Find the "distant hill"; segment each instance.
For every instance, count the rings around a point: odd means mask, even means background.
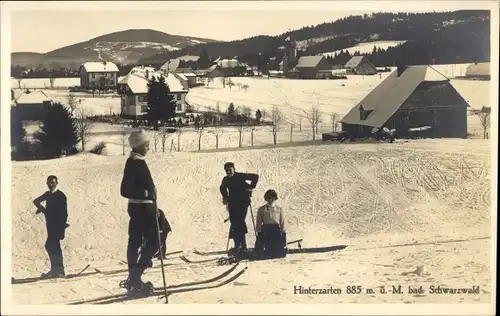
[[[94,38],[88,41],[79,43],[54,50],[50,52],[42,54],[27,52],[16,52],[11,54],[11,66],[37,67],[42,64],[45,68],[62,67],[77,68],[82,63],[86,61],[92,61],[103,60],[118,63],[123,65],[130,64],[134,64],[141,59],[164,52],[180,50],[192,45],[215,42],[215,40],[193,37],[174,35],[148,29],[137,29],[111,33]]]
[[[351,16],[335,21],[284,33],[278,36],[257,36],[238,41],[224,42],[213,42],[189,46],[180,50],[172,51],[165,51],[139,60],[138,64],[160,64],[170,59],[185,55],[199,55],[203,49],[213,58],[238,56],[241,60],[253,66],[257,66],[273,57],[280,61],[283,55],[281,48],[286,37],[291,36],[302,50],[301,55],[316,55],[333,52],[353,47],[362,43],[378,41],[399,41],[404,43],[396,47],[387,48],[387,54],[377,51],[377,59],[380,66],[402,62],[412,64],[439,63],[437,64],[489,61],[490,57],[490,12],[486,10],[461,10],[463,11],[422,13],[377,13],[369,15]]]

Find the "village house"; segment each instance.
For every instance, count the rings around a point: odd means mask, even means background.
[[[172,73],[165,74],[157,71],[151,72],[148,67],[135,67],[123,78],[118,83],[118,92],[121,97],[121,113],[123,117],[139,118],[146,114],[147,110],[147,104],[148,80],[154,76],[156,78],[163,76],[176,102],[176,113],[180,114],[185,113],[186,107],[186,101],[185,99],[188,91],[177,77]]]
[[[190,68],[177,68],[175,71],[176,74],[182,75],[182,76],[187,82],[187,84],[189,88],[194,87],[197,85],[197,79],[198,77],[196,73]]]
[[[322,56],[304,56],[300,57],[297,64],[290,72],[290,77],[297,77],[301,79],[327,79],[333,77],[332,72],[333,68],[329,61],[325,57],[321,55]]]
[[[373,75],[377,74],[377,70],[376,68],[366,56],[354,56],[346,63],[345,67],[347,70],[347,72],[352,74],[359,75]]]
[[[207,76],[214,77],[229,77],[240,76],[248,74],[247,67],[249,66],[245,64],[236,59],[222,59],[218,58],[207,70]]]
[[[466,78],[473,79],[487,80],[491,80],[490,69],[490,65],[489,61],[484,63],[478,63],[470,64],[467,68],[465,75]]]
[[[385,127],[396,130],[396,136],[402,138],[413,135],[412,129],[426,128],[426,137],[442,137],[465,138],[467,134],[467,109],[469,105],[453,86],[447,78],[429,66],[400,66],[395,70],[342,118],[342,130],[358,137],[369,136],[374,127],[380,128]]]
[[[52,105],[53,101],[42,91],[33,91],[27,90],[22,93],[14,100],[13,105],[16,106],[17,112],[20,116],[22,120],[34,121],[38,121],[43,120],[46,114]]]
[[[81,65],[79,69],[80,83],[80,87],[86,89],[112,89],[116,88],[118,75],[119,71],[117,65],[111,62],[87,62]]]
[[[181,65],[181,61],[189,67],[197,62],[199,58],[199,56],[186,55],[170,60],[166,62],[160,67],[160,71],[167,72],[174,72],[179,68],[186,68],[184,67],[180,67]]]

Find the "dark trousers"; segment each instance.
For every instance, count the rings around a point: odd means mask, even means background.
[[[247,226],[245,221],[247,214],[249,205],[245,203],[230,203],[228,207],[230,223],[231,223],[230,228],[229,238],[232,238],[234,240],[235,248],[238,249],[238,248],[245,249],[247,248],[246,240],[246,236],[245,236],[248,231]]]
[[[256,251],[260,254],[261,258],[280,258],[286,256],[286,238],[282,232],[278,224],[264,224],[261,228],[261,232],[256,243]]]
[[[129,203],[128,208],[128,212],[130,217],[129,224],[129,235],[127,251],[127,257],[129,272],[129,277],[132,282],[139,282],[144,270],[147,268],[153,257],[158,250],[158,233],[156,223],[157,218],[156,212],[156,208],[154,204],[137,204]],[[145,246],[140,253],[140,259],[139,256],[139,252],[144,240],[146,241]]]
[[[48,254],[51,266],[51,271],[58,272],[64,272],[63,256],[60,242],[60,238],[57,236],[52,236],[52,234],[49,234],[45,244],[45,248]]]

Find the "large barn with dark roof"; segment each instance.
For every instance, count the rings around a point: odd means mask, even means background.
[[[374,127],[385,127],[396,130],[397,137],[411,136],[410,129],[422,127],[428,128],[425,134],[429,137],[442,137],[465,138],[467,134],[467,110],[468,104],[451,84],[449,79],[444,76],[430,66],[413,66],[405,67],[401,66],[394,71],[362,100],[341,120],[342,130],[357,136],[368,136]]]

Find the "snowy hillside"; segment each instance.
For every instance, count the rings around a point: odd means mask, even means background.
[[[358,51],[362,54],[372,53],[374,47],[380,48],[385,50],[390,47],[394,47],[404,43],[407,41],[374,41],[372,42],[368,42],[360,43],[354,46],[340,50],[336,50],[331,52],[323,53],[324,56],[333,56],[336,52],[337,54],[342,51],[346,52],[347,50],[351,55]]]

